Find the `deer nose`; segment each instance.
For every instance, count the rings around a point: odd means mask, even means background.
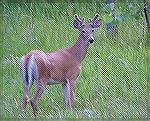
[[[94,41],[94,39],[92,38],[90,39],[89,40],[89,41],[91,45]]]

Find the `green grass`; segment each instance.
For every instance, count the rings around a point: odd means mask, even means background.
[[[71,112],[67,110],[64,104],[62,89],[61,85],[48,86],[38,105],[38,119],[46,119],[50,118],[57,119],[86,119],[96,118],[103,119],[143,119],[147,118],[147,98],[148,94],[147,83],[147,56],[145,30],[143,30],[143,21],[141,20],[137,22],[129,19],[129,20],[120,25],[117,39],[110,39],[106,33],[106,26],[103,22],[103,26],[94,33],[96,42],[90,47],[87,55],[82,65],[82,69],[80,78],[77,82],[76,97],[76,104],[75,109]],[[26,111],[21,112],[21,108],[23,89],[23,81],[21,78],[19,70],[19,58],[31,50],[40,49],[46,52],[53,51],[70,46],[74,43],[79,34],[78,30],[74,29],[72,24],[74,15],[76,13],[86,18],[86,21],[98,11],[100,13],[100,8],[93,3],[88,4],[83,3],[81,4],[77,2],[74,6],[74,9],[70,3],[61,4],[61,3],[50,4],[46,3],[23,4],[11,3],[12,4],[3,3],[3,25],[2,29],[3,31],[2,35],[4,38],[2,44],[2,57],[1,62],[2,72],[0,88],[2,89],[1,98],[1,106],[0,117],[4,119],[18,118],[21,119],[33,119],[31,106],[27,107]],[[35,89],[35,84],[31,92],[31,98],[35,90]]]

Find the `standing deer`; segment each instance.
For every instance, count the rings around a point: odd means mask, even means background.
[[[75,13],[75,19],[73,24],[75,28],[79,30],[80,34],[76,42],[73,46],[59,50],[54,52],[48,53],[38,50],[34,50],[30,52],[26,55],[21,58],[21,71],[22,77],[24,81],[24,94],[23,103],[23,107],[24,109],[29,102],[29,92],[34,81],[35,80],[36,80],[37,88],[36,93],[32,98],[31,100],[30,100],[33,111],[34,116],[36,117],[37,104],[39,100],[45,89],[46,85],[58,84],[62,84],[64,93],[65,101],[66,106],[70,109],[72,109],[74,105],[75,95],[76,80],[78,77],[80,73],[80,67],[83,60],[84,59],[90,44],[92,44],[94,41],[93,35],[94,29],[100,27],[101,23],[101,20],[97,18],[99,16],[97,13],[93,19],[89,19],[90,21],[88,24],[84,25],[84,18],[81,20]]]

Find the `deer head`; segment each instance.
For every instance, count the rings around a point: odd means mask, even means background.
[[[79,30],[82,38],[84,40],[88,43],[92,44],[94,42],[93,33],[95,28],[99,28],[101,25],[101,19],[98,19],[99,14],[96,14],[93,19],[89,19],[89,23],[85,25],[84,22],[84,18],[81,20],[79,16],[76,14],[75,15],[75,19],[73,24],[75,28]]]

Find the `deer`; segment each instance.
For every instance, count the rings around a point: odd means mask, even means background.
[[[91,19],[89,19],[89,23],[88,24],[84,24],[84,18],[79,17],[76,13],[74,16],[74,20],[73,24],[74,28],[79,30],[80,33],[78,38],[74,45],[70,47],[58,50],[58,51],[53,52],[49,52],[47,53],[41,50],[33,50],[28,53],[21,58],[20,63],[20,68],[23,81],[24,80],[23,101],[23,108],[24,110],[29,102],[31,105],[34,117],[38,116],[37,115],[37,105],[47,85],[60,84],[62,85],[63,89],[64,96],[64,100],[66,107],[71,111],[74,107],[75,99],[76,81],[78,78],[80,74],[81,66],[82,62],[86,55],[89,47],[94,41],[93,33],[95,29],[100,27],[101,25],[101,19],[98,19],[99,15],[98,13]],[[32,86],[32,85],[35,81],[37,86],[35,94],[31,99],[30,101],[29,97],[29,93]]]

